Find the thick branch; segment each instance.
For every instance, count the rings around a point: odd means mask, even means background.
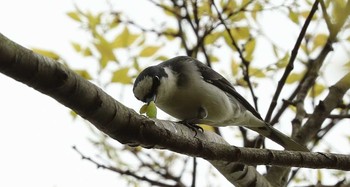
[[[320,101],[313,114],[311,114],[309,118],[298,134],[300,135],[298,136],[297,137],[298,141],[304,144],[311,140],[313,136],[314,137],[321,127],[321,126],[324,121],[330,114],[332,110],[338,106],[338,104],[342,102],[342,99],[344,95],[350,88],[350,73],[348,73],[340,80],[334,85],[330,87],[329,92],[326,98],[322,101]]]
[[[201,157],[208,160],[222,172],[232,183],[236,183],[237,176],[242,177],[242,175],[236,175],[236,171],[242,172],[241,168],[250,168],[250,171],[256,171],[252,167],[240,165],[239,169],[229,171],[235,173],[228,173],[227,169],[235,162],[253,165],[271,165],[305,167],[314,168],[329,168],[345,170],[350,170],[350,158],[346,155],[323,153],[315,153],[284,151],[277,151],[247,148],[239,148],[229,145],[219,136],[211,132],[200,133],[195,137],[193,131],[182,125],[173,122],[158,120],[152,120],[140,115],[119,103],[96,86],[82,78],[61,64],[42,56],[36,54],[12,42],[0,34],[0,72],[28,85],[41,92],[52,97],[64,105],[70,108],[93,124],[99,129],[116,140],[122,143],[132,145],[139,145],[150,148],[165,148],[180,153],[192,156]],[[335,97],[342,97],[338,93]]]

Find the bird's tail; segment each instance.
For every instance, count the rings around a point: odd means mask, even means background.
[[[264,126],[252,127],[246,127],[252,130],[257,132],[267,138],[268,138],[284,147],[286,150],[297,151],[309,152],[309,150],[304,146],[296,142],[292,139],[276,129],[269,124],[265,123],[265,125]]]

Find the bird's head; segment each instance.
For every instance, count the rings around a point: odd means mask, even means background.
[[[163,67],[157,66],[152,66],[145,69],[139,74],[134,83],[133,90],[134,95],[137,99],[143,101],[141,102],[149,103],[156,100],[158,88],[160,86],[162,77],[163,78],[168,76],[167,75]]]

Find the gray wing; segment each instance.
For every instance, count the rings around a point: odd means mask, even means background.
[[[196,60],[192,60],[194,64],[195,62],[204,80],[209,83],[217,87],[233,96],[236,99],[249,111],[255,116],[259,119],[263,120],[262,119],[262,118],[258,112],[251,106],[249,102],[242,97],[234,88],[231,83],[218,73],[202,63]]]

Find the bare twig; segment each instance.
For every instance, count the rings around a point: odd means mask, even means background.
[[[193,165],[192,178],[192,182],[191,187],[195,187],[196,186],[196,182],[197,170],[197,158],[195,157],[193,157]]]
[[[239,47],[231,32],[221,14],[214,1],[215,0],[211,0],[211,3],[218,15],[218,17],[225,29],[230,39],[233,46],[234,46],[238,53],[243,65],[244,65],[245,68],[243,70],[244,79],[247,83],[250,90],[251,94],[253,98],[254,105],[256,110],[258,111],[258,107],[257,102],[258,99],[255,94],[254,91],[252,84],[250,80],[249,68],[250,62],[245,59],[243,53],[243,52]]]
[[[324,0],[319,0],[321,7],[323,15],[324,18],[328,29],[330,33],[333,32],[332,30],[333,25],[329,16],[327,12],[327,10],[326,6],[324,2]]]
[[[145,176],[141,176],[137,175],[135,171],[125,170],[120,169],[115,167],[109,166],[104,165],[99,163],[91,158],[86,156],[77,149],[76,146],[71,147],[81,156],[83,160],[86,160],[96,165],[98,169],[99,168],[106,169],[117,173],[121,175],[125,175],[133,177],[139,180],[147,182],[152,185],[158,186],[171,187],[185,187],[185,185],[181,183],[178,183],[174,185],[170,185],[156,180],[153,180]]]
[[[312,18],[317,10],[318,2],[319,4],[318,0],[316,0],[313,5],[311,10],[308,16],[305,21],[297,40],[292,51],[290,59],[284,73],[279,81],[274,95],[265,118],[265,121],[269,122],[271,118],[273,112],[277,104],[278,99],[281,92],[290,73],[294,68],[294,62],[297,56],[299,48],[304,37],[307,29],[312,19]]]

